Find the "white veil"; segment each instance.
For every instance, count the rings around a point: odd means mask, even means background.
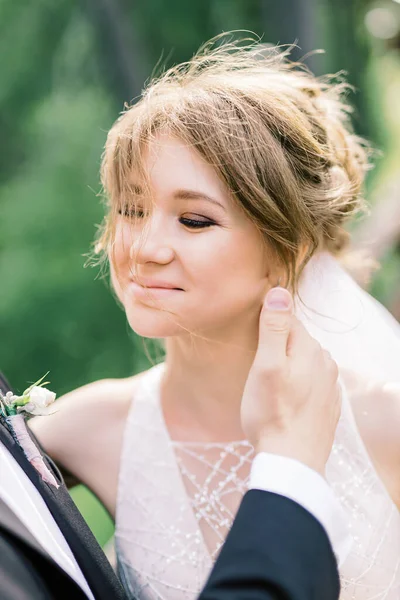
[[[329,351],[340,368],[350,370],[373,380],[385,382],[395,382],[400,380],[400,325],[388,311],[357,284],[332,255],[325,252],[314,256],[305,268],[299,287],[299,295],[296,301],[296,314],[313,337],[325,348]]]
[[[353,542],[340,569],[342,585],[341,600],[383,598],[398,600],[400,587],[400,515],[362,437],[345,383],[347,377],[341,377],[342,409],[332,450],[326,466],[326,479],[339,500],[344,512]],[[400,378],[400,325],[385,309],[356,283],[333,256],[327,253],[321,253],[312,258],[305,270],[299,288],[299,296],[296,300],[296,313],[310,333],[329,351],[341,370],[350,370],[367,380],[398,385]],[[370,411],[367,404],[374,401],[370,397],[363,412],[363,424]]]

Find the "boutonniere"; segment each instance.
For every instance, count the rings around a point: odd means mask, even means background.
[[[45,482],[58,488],[59,486],[55,478],[45,463],[39,450],[31,438],[28,431],[25,419],[28,414],[37,416],[42,415],[48,415],[55,412],[54,407],[50,406],[55,402],[56,394],[45,388],[48,383],[43,381],[47,374],[40,379],[25,390],[21,396],[16,395],[9,391],[4,395],[0,389],[0,413],[4,418],[11,433],[24,452],[28,460],[39,473]]]

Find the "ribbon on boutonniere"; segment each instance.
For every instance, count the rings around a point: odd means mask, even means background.
[[[26,389],[21,396],[16,395],[9,391],[4,395],[0,389],[0,414],[4,417],[6,424],[17,443],[19,444],[28,460],[39,473],[45,482],[57,488],[59,487],[57,481],[45,463],[43,458],[39,450],[31,438],[28,431],[25,419],[27,414],[38,416],[46,416],[56,412],[52,406],[56,398],[56,394],[45,388],[49,382],[42,382],[48,373]]]

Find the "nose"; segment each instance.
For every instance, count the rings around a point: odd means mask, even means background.
[[[162,265],[169,264],[174,259],[175,253],[170,240],[168,237],[165,223],[163,224],[161,220],[154,217],[148,219],[146,224],[143,228],[141,232],[133,242],[130,249],[130,257],[136,264],[141,265],[152,263]]]

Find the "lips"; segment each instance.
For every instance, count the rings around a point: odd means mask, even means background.
[[[137,285],[138,285],[144,289],[155,290],[168,290],[183,291],[183,289],[169,282],[152,279],[135,279],[131,281]]]

